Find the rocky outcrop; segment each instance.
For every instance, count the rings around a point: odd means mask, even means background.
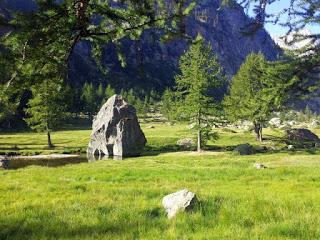
[[[196,195],[186,189],[179,191],[168,195],[163,198],[162,204],[165,209],[167,213],[168,218],[170,219],[176,216],[176,214],[180,211],[190,210],[195,206],[196,200]]]
[[[175,75],[178,70],[178,61],[180,56],[189,47],[185,40],[179,39],[166,43],[159,41],[161,34],[158,30],[147,30],[139,41],[123,40],[122,49],[128,66],[124,70],[117,58],[116,48],[111,44],[106,47],[103,59],[103,64],[108,68],[108,73],[107,77],[100,74],[98,68],[93,61],[88,58],[90,48],[90,44],[85,41],[80,42],[77,46],[72,57],[71,68],[69,73],[70,79],[74,79],[74,85],[81,85],[87,81],[93,82],[106,81],[115,86],[119,86],[119,80],[121,80],[121,84],[120,88],[127,87],[134,87],[163,89],[173,84]],[[256,34],[249,36],[245,35],[242,30],[252,21],[245,13],[242,7],[237,4],[227,7],[221,8],[221,0],[199,0],[196,8],[190,16],[185,21],[186,31],[190,36],[195,37],[198,33],[202,34],[206,41],[210,43],[221,64],[229,77],[235,74],[239,67],[243,62],[248,54],[252,52],[263,52],[268,60],[275,60],[280,52],[269,35],[264,29],[259,30]],[[5,0],[3,6],[9,9],[18,9],[25,10],[32,7],[32,0]]]
[[[120,95],[114,95],[113,97],[109,98],[107,102],[103,105],[98,114],[94,119],[92,128],[93,128],[87,151],[88,155],[103,156],[121,156],[125,157],[130,156],[136,156],[140,155],[146,143],[146,138],[140,127],[135,108],[131,105],[124,101]]]

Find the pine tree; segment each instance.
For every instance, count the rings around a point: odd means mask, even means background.
[[[125,99],[132,105],[135,105],[136,101],[136,97],[134,93],[134,91],[135,90],[131,89],[127,92],[127,95]]]
[[[215,136],[214,134],[210,135],[212,127],[216,122],[215,122],[219,113],[219,103],[211,94],[224,82],[225,78],[215,56],[213,55],[211,46],[206,44],[201,36],[198,36],[195,42],[185,54],[181,57],[179,66],[181,73],[175,77],[177,88],[177,95],[179,100],[176,103],[177,109],[191,121],[195,121],[198,132],[198,137],[197,148],[200,153],[202,147],[206,141],[204,137]]]
[[[290,92],[292,88],[299,80],[294,74],[294,66],[288,63],[278,62],[272,63],[268,63],[262,54],[257,54],[251,53],[241,67],[233,79],[230,87],[229,94],[224,100],[224,110],[232,121],[245,120],[251,121],[254,125],[254,129],[257,140],[262,141],[263,137],[262,132],[264,123],[268,120],[274,111],[279,111],[290,98]]]
[[[32,92],[33,97],[28,101],[28,108],[24,110],[28,116],[25,120],[30,127],[35,130],[39,132],[46,132],[47,134],[48,147],[50,148],[54,147],[51,140],[51,132],[57,128],[62,121],[68,114],[66,111],[66,107],[63,102],[65,102],[64,95],[65,97],[63,85],[57,80],[55,81],[51,80],[49,81],[44,81],[40,84],[33,87]]]
[[[175,115],[176,113],[174,105],[174,94],[170,89],[166,89],[163,94],[162,98],[161,99],[161,104],[160,111],[162,114],[164,116],[170,121],[174,120],[176,117]]]
[[[12,122],[17,111],[17,109],[19,105],[19,101],[10,97],[10,95],[6,94],[6,93],[1,87],[0,89],[0,123],[2,122],[6,123],[7,126],[10,130],[11,126],[11,122]]]
[[[104,95],[104,90],[102,84],[103,83],[100,83],[96,91],[96,97],[97,97],[96,101],[100,103],[99,106],[99,107],[103,105]]]
[[[91,120],[93,119],[93,115],[97,112],[98,105],[97,107],[96,92],[91,82],[90,84],[86,83],[85,83],[83,87],[81,98],[84,103],[84,110],[89,117],[90,121]]]
[[[110,84],[108,85],[107,86],[105,90],[105,98],[104,102],[105,102],[111,97],[116,94],[115,90],[112,88]]]

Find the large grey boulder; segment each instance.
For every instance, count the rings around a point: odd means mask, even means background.
[[[91,137],[87,151],[88,155],[103,156],[121,156],[125,157],[130,156],[136,156],[140,155],[147,141],[144,134],[141,129],[137,117],[135,108],[131,105],[124,101],[120,95],[114,95],[104,104],[93,121]]]
[[[168,195],[163,198],[162,204],[166,211],[169,219],[173,218],[179,211],[191,210],[195,205],[196,201],[196,195],[186,189],[182,190]]]
[[[318,136],[310,131],[311,130],[305,129],[291,129],[286,131],[286,137],[288,140],[295,141],[304,141],[319,142],[319,140],[320,140]]]

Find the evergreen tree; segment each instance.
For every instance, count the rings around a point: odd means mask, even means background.
[[[263,124],[268,118],[270,114],[270,110],[267,106],[268,104],[263,93],[264,84],[262,81],[262,77],[264,73],[266,66],[266,62],[264,56],[261,54],[250,54],[247,58],[245,62],[240,68],[238,72],[234,77],[230,89],[230,95],[226,97],[224,102],[225,110],[229,117],[234,120],[248,120],[253,122],[257,140],[262,141],[262,128]]]
[[[147,114],[148,113],[150,108],[149,97],[147,96],[144,97],[143,106],[143,110],[144,114]]]
[[[96,97],[97,97],[96,101],[100,103],[99,106],[103,104],[104,96],[104,90],[102,84],[103,83],[100,83],[96,91]]]
[[[82,94],[81,97],[84,104],[84,110],[87,115],[88,115],[90,120],[92,120],[94,115],[97,111],[98,106],[96,96],[96,92],[91,82],[90,84],[86,83],[85,83],[82,90]]]
[[[191,121],[195,121],[198,132],[198,140],[197,147],[198,151],[201,151],[203,144],[208,140],[204,137],[216,136],[211,132],[212,126],[216,123],[219,112],[219,103],[211,94],[224,82],[225,78],[215,56],[213,55],[211,46],[206,44],[201,36],[198,36],[195,42],[185,54],[181,57],[179,66],[181,73],[175,77],[177,88],[177,95],[178,101],[176,101],[176,105],[179,112],[183,114]]]
[[[128,96],[127,90],[126,92],[124,89],[121,89],[120,94],[123,98],[124,99],[126,100]]]
[[[19,101],[10,97],[10,95],[6,94],[6,93],[1,87],[0,90],[0,122],[6,123],[6,126],[10,129],[11,127],[11,123],[13,120],[17,111],[17,109],[19,105]]]
[[[104,102],[105,102],[111,97],[116,94],[115,90],[112,88],[110,84],[108,85],[107,86],[105,90],[105,98]]]
[[[144,104],[140,98],[136,98],[135,103],[135,105],[134,105],[137,111],[138,115],[143,115],[145,114],[144,109]]]
[[[162,114],[164,116],[170,121],[174,120],[176,117],[176,111],[174,105],[175,104],[174,99],[174,94],[171,90],[167,89],[166,89],[163,94],[162,98],[161,99],[161,104],[160,111]]]
[[[64,89],[61,83],[57,80],[55,81],[52,80],[48,81],[44,81],[40,84],[32,87],[32,93],[33,97],[28,101],[28,108],[24,110],[28,116],[25,120],[30,127],[35,130],[39,132],[46,132],[47,134],[48,147],[50,148],[54,147],[51,140],[51,132],[57,128],[62,121],[68,114],[66,111],[66,106],[64,105],[65,99]]]
[[[134,105],[135,105],[136,101],[136,97],[134,93],[134,90],[132,89],[130,89],[127,93],[126,99],[129,104]]]
[[[255,54],[253,53],[248,56],[246,60],[242,65],[237,73],[234,77],[229,91],[229,95],[224,98],[224,107],[225,111],[231,120],[235,121],[242,120],[246,120],[251,121],[254,125],[254,129],[257,140],[261,141],[263,140],[262,131],[264,123],[268,120],[273,112],[281,110],[285,103],[290,97],[290,92],[292,88],[299,80],[293,73],[294,68],[291,64],[279,62],[273,63],[268,63],[262,54]]]

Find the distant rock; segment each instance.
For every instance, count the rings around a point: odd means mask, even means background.
[[[289,150],[294,150],[294,146],[292,145],[288,145],[287,148]]]
[[[237,146],[234,150],[234,152],[235,152],[241,155],[251,155],[255,153],[255,151],[254,147],[247,143],[248,144],[242,144]]]
[[[254,128],[254,126],[252,122],[248,121],[243,121],[240,126],[240,128],[246,131],[252,131]]]
[[[98,114],[93,121],[91,138],[88,147],[87,152],[89,155],[104,156],[136,156],[140,155],[146,143],[146,138],[140,127],[135,108],[131,105],[124,101],[120,95],[114,95],[113,97],[109,98],[107,102],[103,105]]]
[[[190,130],[195,128],[196,127],[196,123],[192,123],[188,125],[187,128],[188,129]]]
[[[271,127],[278,128],[280,127],[282,122],[280,118],[272,118],[269,122],[269,124]]]
[[[154,129],[156,127],[152,125],[150,126],[148,126],[147,129]]]
[[[292,127],[298,125],[298,122],[291,120],[293,121],[288,121],[284,123]]]
[[[257,169],[266,169],[267,167],[263,164],[259,163],[256,163],[255,165],[254,163],[254,167]]]
[[[0,169],[7,169],[9,166],[9,161],[6,156],[0,156]]]
[[[319,142],[319,140],[320,140],[318,136],[310,131],[310,130],[301,128],[303,129],[291,129],[286,131],[286,137],[288,140],[295,141],[308,141]]]
[[[318,121],[319,120],[313,119],[310,124],[310,127],[313,128],[318,128],[320,126],[320,122]]]
[[[184,138],[186,139],[181,139],[177,141],[177,145],[182,147],[186,149],[190,149],[194,143],[193,139],[189,138]]]
[[[196,199],[196,195],[186,189],[179,191],[171,194],[164,197],[162,201],[162,204],[165,209],[167,213],[168,218],[170,219],[176,216],[176,215],[179,211],[183,211],[190,210],[194,207],[197,200]]]

